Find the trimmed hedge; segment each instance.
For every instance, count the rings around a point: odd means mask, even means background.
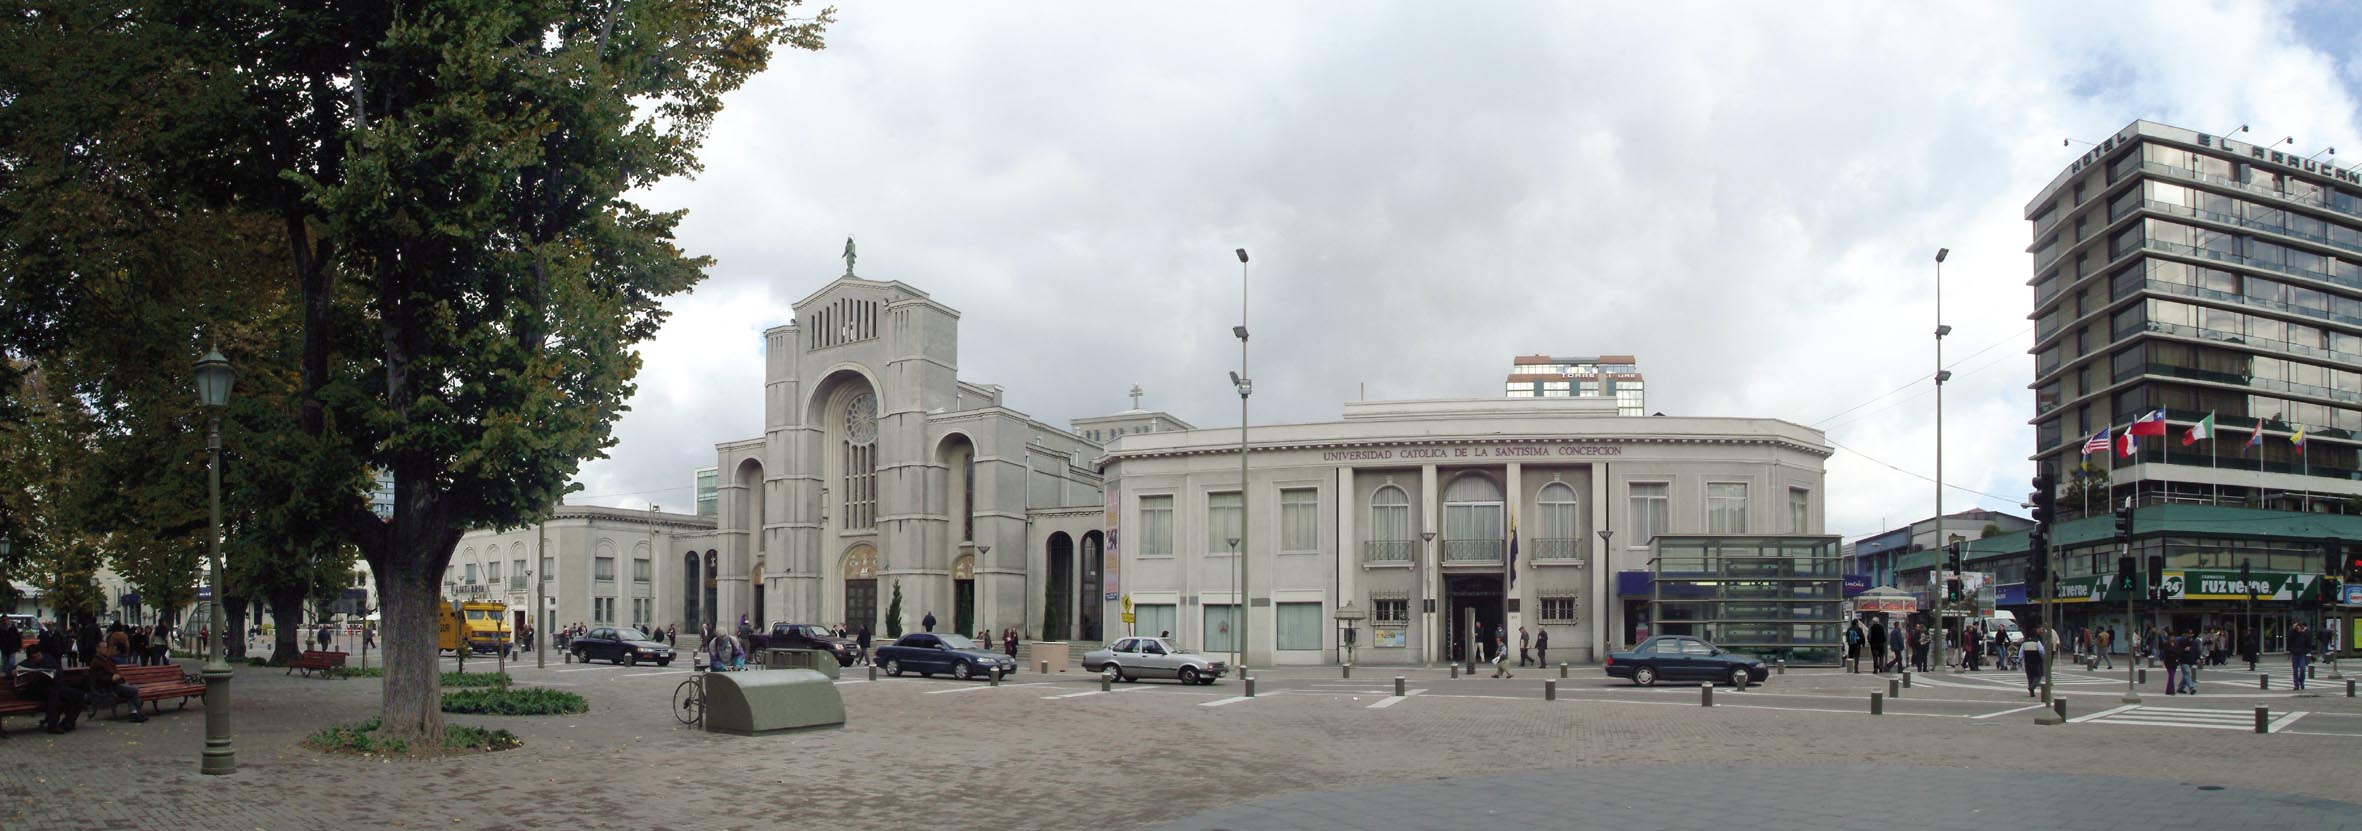
[[[587,712],[587,702],[579,695],[571,692],[542,688],[500,688],[465,690],[442,694],[441,711],[448,713],[502,715],[569,715]]]
[[[325,752],[400,755],[412,753],[412,749],[406,741],[380,739],[370,734],[381,726],[380,719],[373,717],[357,724],[337,725],[313,733],[303,741],[306,746]],[[442,751],[498,751],[517,748],[521,743],[511,731],[496,729],[490,730],[460,725],[448,725]]]
[[[471,673],[443,672],[441,676],[441,686],[447,688],[507,687],[514,680],[504,673]],[[345,675],[353,677],[382,678],[384,674],[383,667],[371,667],[367,668],[348,668],[343,671]]]

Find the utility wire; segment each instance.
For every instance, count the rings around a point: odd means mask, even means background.
[[[1807,426],[1817,426],[1901,392],[1933,378],[1933,373],[1920,375],[1895,389],[1872,398],[1811,423]],[[1949,368],[1957,367],[1978,356],[2032,330],[2032,325],[2028,327],[1985,346],[1953,361]]]
[[[1831,440],[1829,443],[1834,447],[1854,454],[1864,459],[1896,471],[1932,483],[1936,482],[1932,478],[1900,467],[1868,455],[1858,450]],[[1973,489],[1954,484],[1944,483],[1943,487],[1969,494],[1974,494],[1998,500],[2010,505],[2018,504],[2023,500],[2015,497],[2007,497]]]

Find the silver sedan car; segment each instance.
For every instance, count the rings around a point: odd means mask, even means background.
[[[1173,678],[1184,684],[1211,684],[1225,673],[1227,668],[1224,662],[1181,650],[1162,638],[1137,637],[1118,639],[1107,648],[1088,652],[1082,656],[1081,665],[1088,671],[1113,673],[1118,680],[1131,681],[1143,678]]]

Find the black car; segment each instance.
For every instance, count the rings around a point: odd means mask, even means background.
[[[998,674],[1005,676],[1016,671],[1015,659],[979,646],[969,638],[954,634],[913,633],[902,636],[895,643],[878,648],[872,662],[893,676],[899,676],[908,670],[924,676],[943,673],[962,680]]]
[[[780,623],[773,624],[770,632],[756,648],[785,648],[821,650],[831,653],[842,667],[850,667],[860,655],[859,647],[853,639],[836,636],[824,627],[812,624]]]
[[[1604,670],[1609,677],[1630,679],[1637,685],[1651,685],[1659,681],[1721,682],[1759,684],[1768,679],[1769,669],[1760,659],[1727,651],[1692,636],[1656,636],[1648,639],[1630,651],[1610,652]]]
[[[604,627],[594,627],[570,642],[569,647],[577,661],[586,662],[597,658],[628,666],[647,661],[662,666],[668,666],[674,656],[672,648],[634,627]]]

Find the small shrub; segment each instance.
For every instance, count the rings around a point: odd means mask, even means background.
[[[370,667],[366,668],[350,667],[344,670],[344,675],[350,677],[383,678],[384,671],[382,667]]]
[[[409,742],[396,739],[379,739],[371,734],[382,725],[377,717],[356,724],[336,725],[316,732],[305,738],[304,745],[327,752],[398,755],[411,754]],[[443,750],[499,751],[517,747],[522,744],[512,732],[505,730],[493,730],[457,725],[447,727]]]
[[[542,688],[499,688],[464,690],[442,694],[441,709],[448,713],[503,715],[567,715],[587,712],[587,702],[579,695],[571,692]]]
[[[513,679],[505,673],[473,673],[443,672],[440,677],[441,686],[447,688],[468,688],[505,687],[513,683]],[[381,666],[367,668],[347,668],[343,673],[351,677],[380,678],[384,677],[384,670]]]

